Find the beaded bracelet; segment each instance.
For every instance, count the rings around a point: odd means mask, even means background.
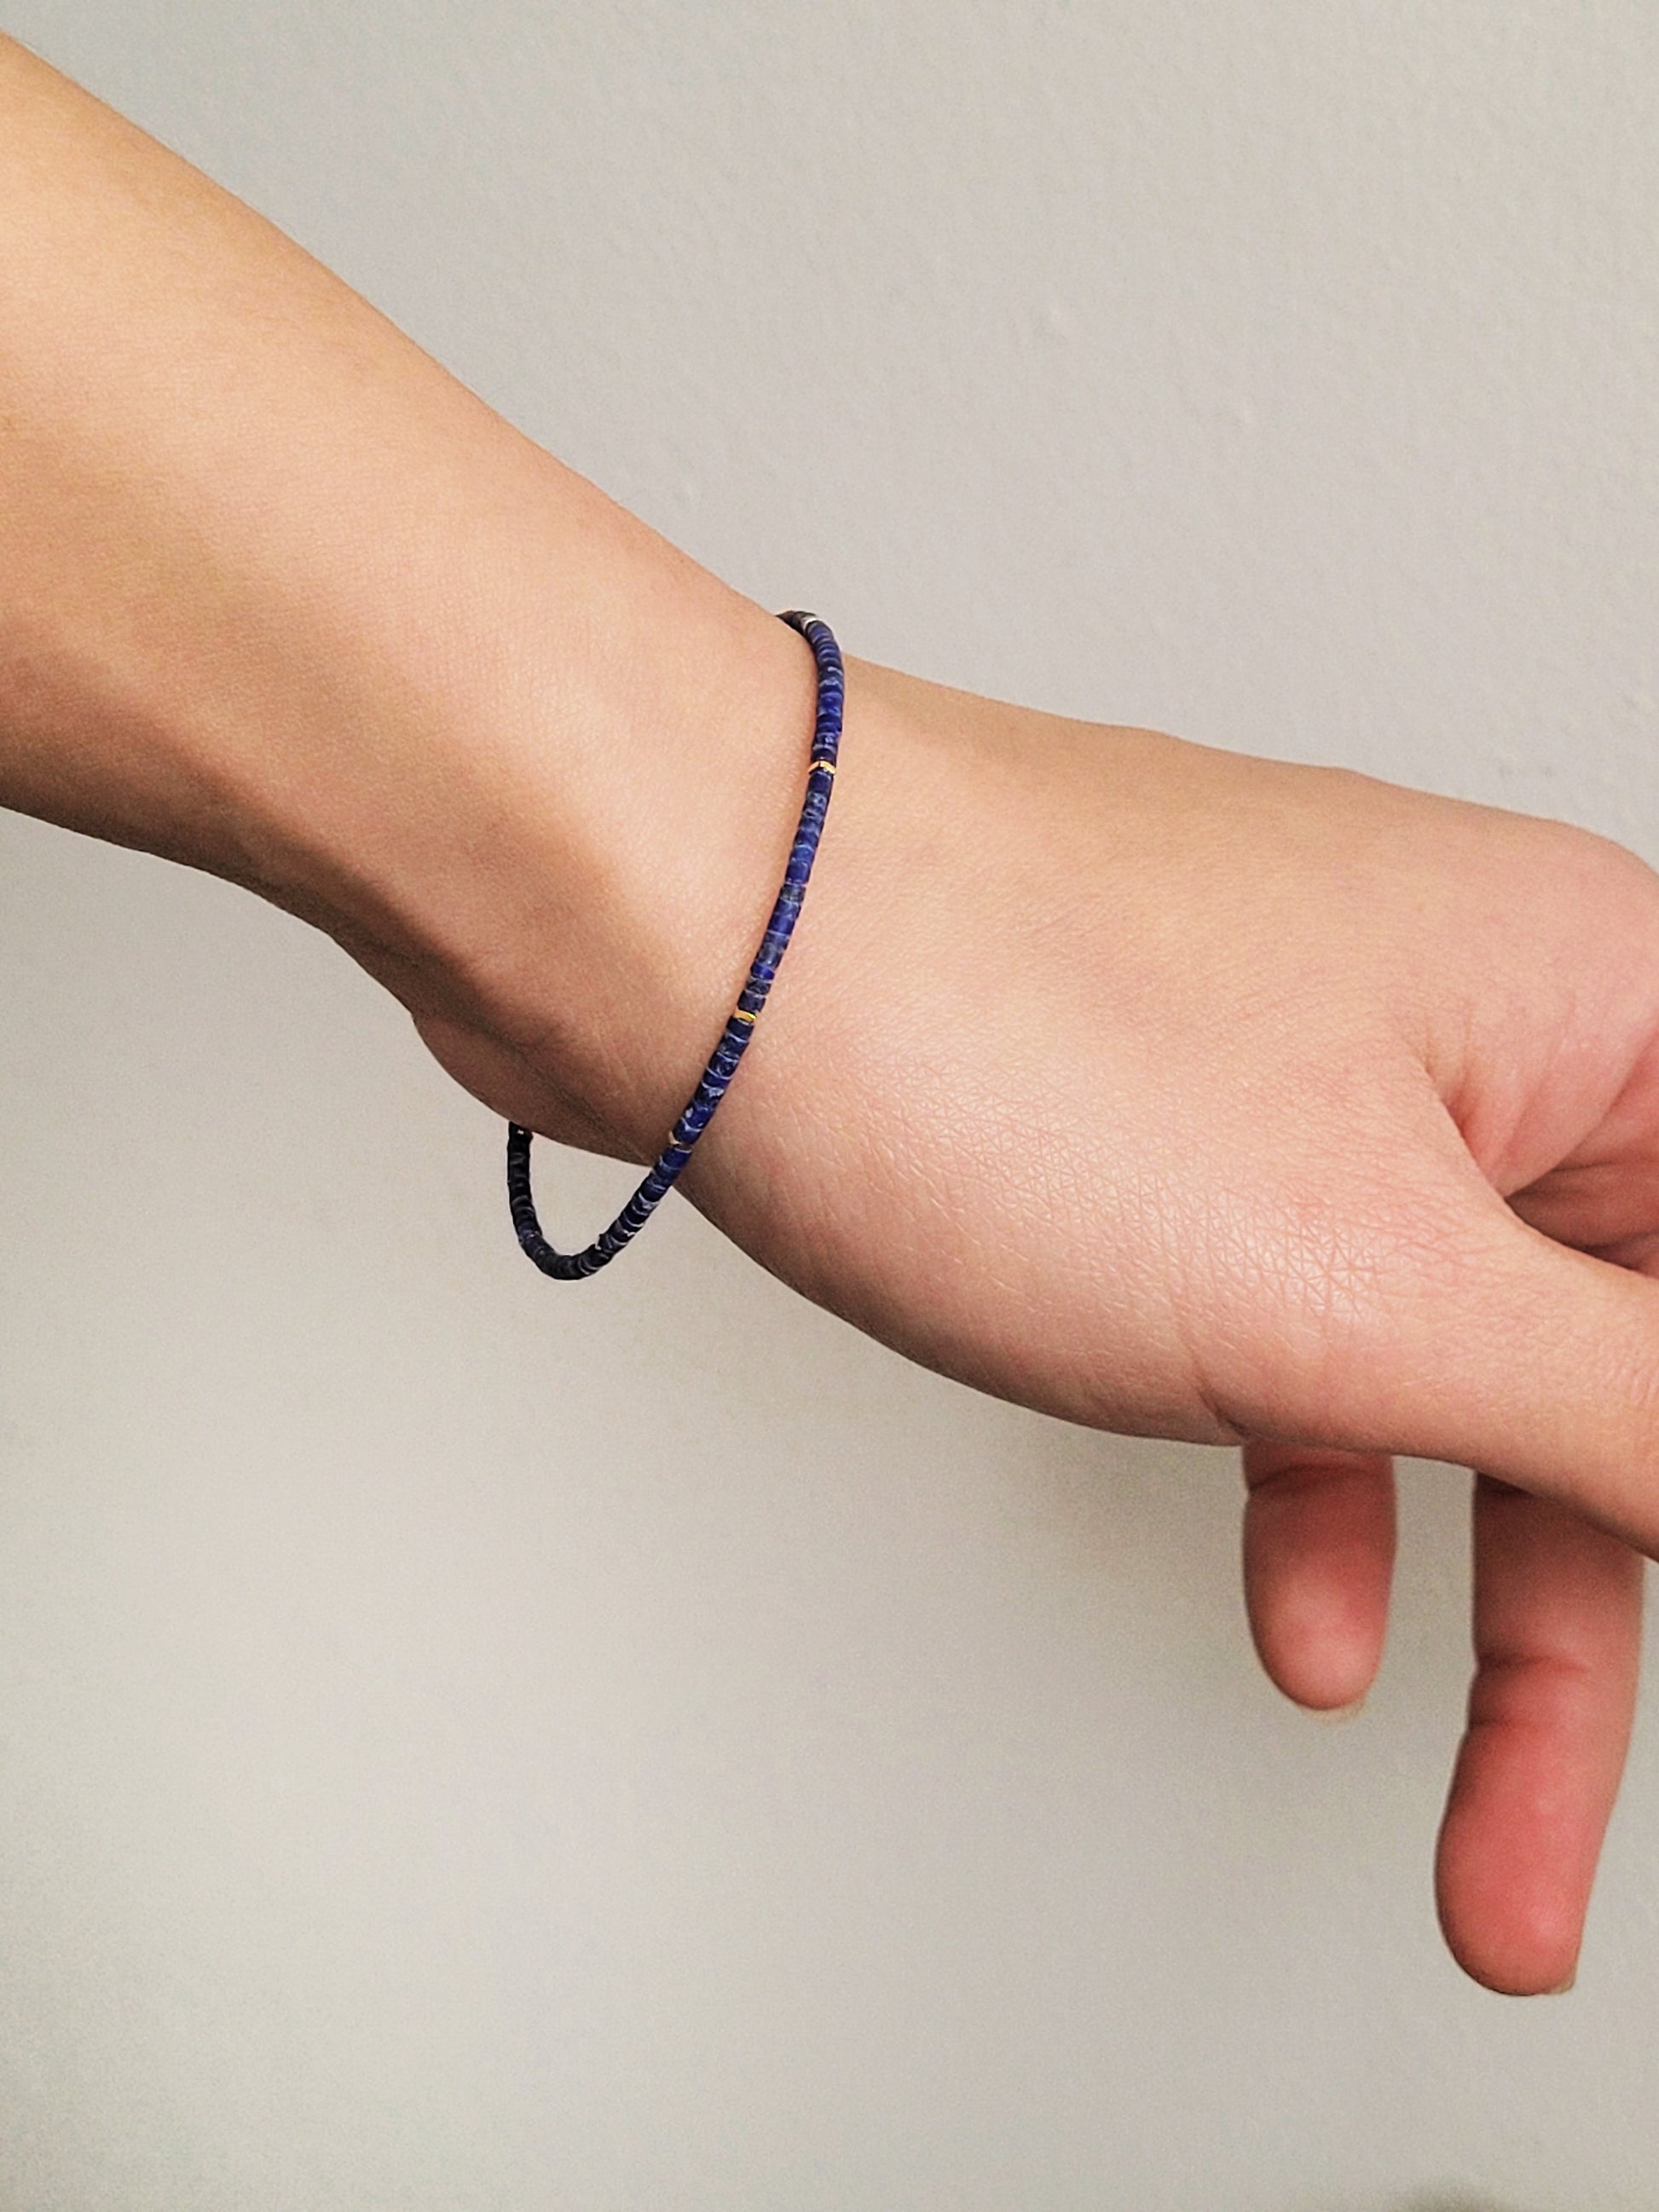
[[[568,1255],[554,1250],[541,1231],[532,1191],[530,1162],[532,1132],[509,1123],[507,1158],[509,1207],[518,1240],[525,1253],[543,1273],[559,1280],[581,1280],[598,1272],[633,1239],[678,1178],[721,1099],[745,1050],[794,927],[827,814],[841,732],[844,697],[844,672],[837,643],[827,623],[811,613],[795,610],[779,616],[807,640],[817,664],[817,714],[805,795],[782,883],[749,975],[696,1091],[675,1123],[665,1148],[617,1218],[586,1249]]]

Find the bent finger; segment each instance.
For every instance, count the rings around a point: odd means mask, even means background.
[[[1351,1705],[1364,1697],[1376,1674],[1384,1641],[1395,1541],[1393,1464],[1386,1455],[1252,1442],[1242,1455],[1248,1493],[1243,1522],[1243,1571],[1247,1608],[1253,1640],[1267,1675],[1286,1695],[1304,1706],[1328,1711]]]
[[[1522,1995],[1560,1988],[1573,1976],[1600,1849],[1622,1773],[1634,1711],[1641,1633],[1642,1561],[1629,1547],[1559,1506],[1484,1477],[1476,1480],[1474,1504],[1474,1622],[1476,1665],[1468,1714],[1437,1852],[1437,1890],[1442,1927],[1455,1958],[1477,1980],[1498,1991]]]

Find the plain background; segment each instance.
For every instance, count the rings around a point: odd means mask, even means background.
[[[1433,1927],[1429,1854],[1466,1688],[1465,1477],[1409,1471],[1398,1610],[1382,1682],[1358,1723],[1322,1727],[1281,1704],[1253,1669],[1237,1588],[1237,1472],[1230,1455],[1103,1438],[1015,1412],[913,1370],[781,1290],[678,1205],[620,1267],[578,1291],[543,1283],[511,1245],[495,1122],[427,1063],[403,1015],[324,940],[221,884],[8,817],[0,825],[0,2204],[21,2212],[1570,2212],[1659,2203],[1659,1777],[1643,1725],[1573,1995],[1505,2002],[1459,1977]],[[531,0],[8,0],[4,24],[271,215],[515,421],[765,604],[822,606],[853,651],[1002,696],[1572,817],[1658,856],[1659,10],[1555,0],[998,0],[994,3]],[[601,1219],[626,1173],[546,1153],[548,1211],[568,1229]]]

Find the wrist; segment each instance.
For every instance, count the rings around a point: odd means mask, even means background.
[[[648,1162],[696,1084],[755,954],[800,811],[815,702],[811,656],[799,635],[641,530],[634,558],[574,635],[561,619],[558,591],[534,591],[490,608],[499,652],[430,749],[445,837],[404,836],[357,910],[393,921],[415,966],[396,976],[359,944],[351,948],[404,997],[438,1057],[498,1113],[595,1150]]]

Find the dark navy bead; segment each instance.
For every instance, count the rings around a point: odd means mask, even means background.
[[[559,1280],[580,1280],[594,1274],[633,1239],[676,1182],[726,1092],[751,1036],[799,914],[829,806],[840,739],[844,700],[844,671],[837,643],[827,624],[812,614],[794,609],[779,617],[805,638],[814,653],[817,677],[816,719],[805,795],[781,888],[742,992],[694,1094],[675,1123],[666,1147],[617,1218],[586,1249],[571,1255],[555,1251],[542,1233],[531,1188],[531,1130],[510,1123],[507,1135],[507,1176],[511,1218],[523,1251],[543,1273]]]

